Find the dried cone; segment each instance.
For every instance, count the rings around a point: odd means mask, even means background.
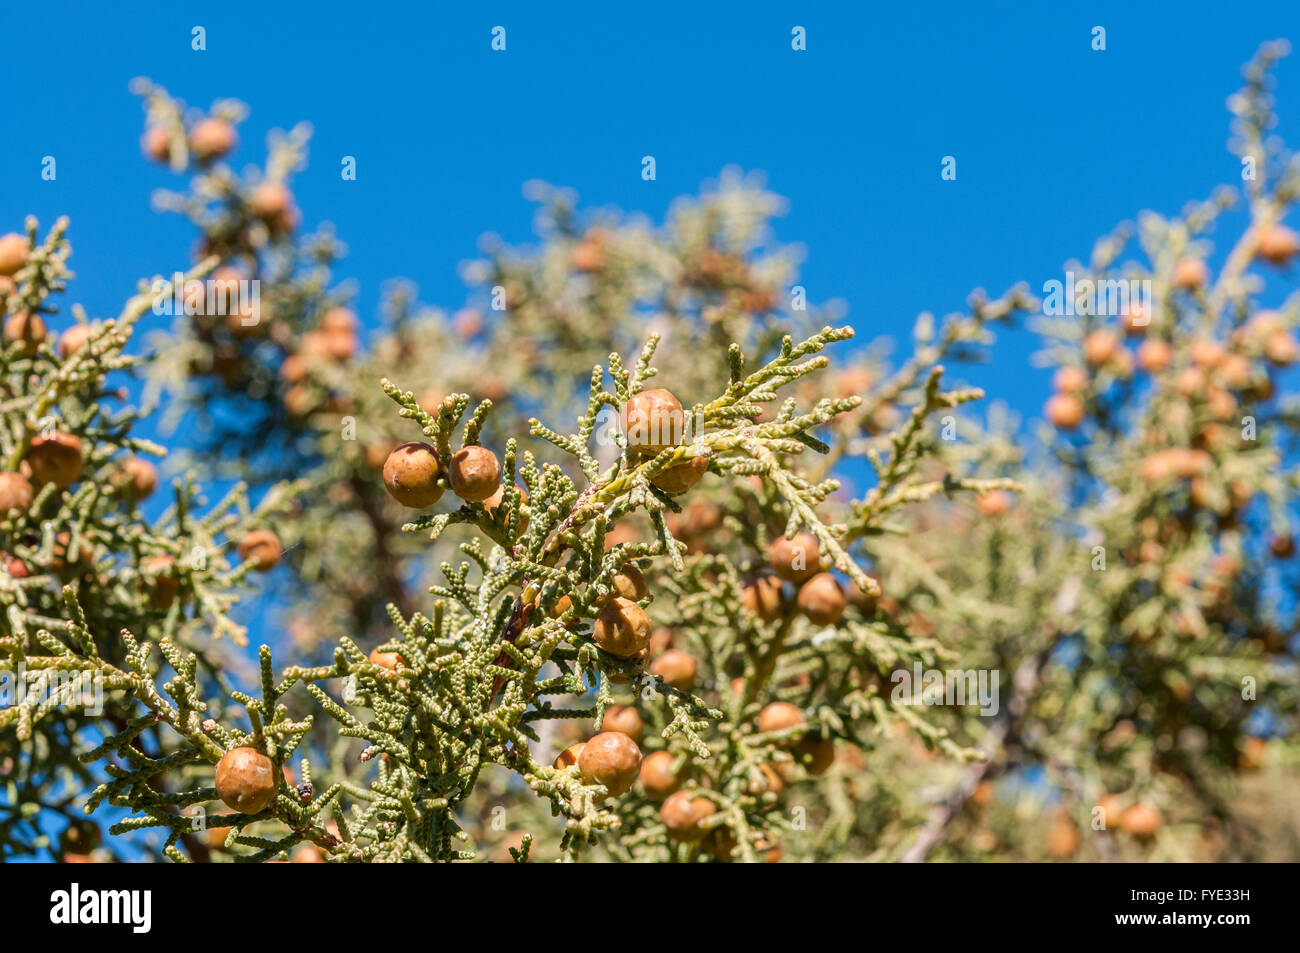
[[[292,211],[292,193],[282,182],[267,181],[259,184],[253,189],[248,202],[249,210],[254,216],[269,221],[281,220]]]
[[[320,329],[328,334],[355,334],[358,326],[358,320],[356,314],[349,308],[341,306],[336,306],[328,309],[322,317],[320,323]],[[435,407],[440,402],[440,398],[434,402]],[[420,395],[422,401],[424,395]]]
[[[766,734],[786,731],[805,724],[806,720],[804,713],[796,706],[790,703],[782,701],[776,701],[770,703],[761,710],[758,716],[757,725],[759,732]],[[797,742],[793,739],[787,739],[784,744],[790,747]]]
[[[373,665],[393,671],[397,669],[399,663],[405,665],[405,660],[398,652],[388,652],[382,651],[378,648],[374,648],[369,654],[368,659]]]
[[[679,791],[667,797],[660,809],[660,817],[670,839],[685,842],[694,842],[703,838],[708,831],[701,825],[703,821],[715,813],[715,806],[709,799],[687,791]]]
[[[1173,356],[1172,346],[1162,340],[1153,338],[1145,340],[1139,347],[1137,354],[1139,365],[1147,372],[1153,374],[1158,373],[1163,370],[1172,362]]]
[[[139,457],[129,457],[123,464],[120,478],[122,488],[132,499],[141,500],[150,496],[156,489],[158,478],[157,469],[149,461]]]
[[[1268,750],[1268,744],[1265,739],[1257,737],[1247,737],[1242,744],[1241,750],[1238,755],[1238,766],[1244,771],[1257,771],[1263,766]]]
[[[242,562],[250,563],[253,569],[264,572],[269,571],[276,566],[283,553],[282,545],[276,534],[269,530],[260,529],[249,532],[238,545],[237,550]]]
[[[144,562],[142,568],[145,575],[152,578],[149,584],[149,593],[150,603],[153,608],[160,609],[168,608],[179,594],[180,580],[173,573],[175,559],[169,555],[162,554],[151,557]]]
[[[1116,335],[1111,330],[1103,328],[1092,331],[1085,337],[1082,348],[1085,361],[1094,368],[1102,366],[1114,359],[1119,350],[1119,341]]]
[[[591,229],[582,241],[574,245],[571,254],[571,263],[575,271],[588,272],[599,270],[604,262],[605,258],[605,233],[598,229]]]
[[[768,763],[760,763],[758,767],[758,777],[751,775],[747,785],[748,792],[755,796],[762,796],[768,794],[772,794],[779,797],[785,789],[785,782],[779,771],[772,765]]]
[[[976,497],[975,505],[981,515],[992,518],[1005,514],[1011,507],[1013,499],[1009,493],[999,490],[994,490]]]
[[[742,601],[747,610],[764,622],[770,623],[779,620],[783,613],[783,599],[781,583],[776,577],[768,574],[756,574],[748,577],[743,584],[742,593]]]
[[[616,596],[635,602],[639,602],[648,596],[648,584],[640,570],[634,565],[630,563],[624,565],[612,578],[611,583],[613,591]]]
[[[1223,346],[1216,340],[1205,337],[1198,337],[1192,341],[1189,351],[1193,362],[1208,371],[1218,367],[1227,355]]]
[[[16,579],[27,578],[32,574],[23,561],[10,553],[2,553],[0,557],[4,570],[12,577]]]
[[[658,750],[645,757],[642,763],[639,776],[642,788],[647,798],[658,801],[665,799],[680,786],[681,780],[673,770],[675,758],[671,753],[665,750]]]
[[[160,163],[169,161],[170,156],[171,138],[167,130],[162,125],[155,125],[147,128],[141,139],[141,149],[145,157]]]
[[[623,407],[622,424],[629,450],[648,455],[652,455],[681,444],[685,430],[685,419],[682,405],[672,393],[661,388],[641,392],[632,396]]]
[[[13,472],[0,473],[0,514],[8,515],[17,511],[22,512],[27,510],[31,505],[34,499],[34,490],[30,482],[19,473]]]
[[[326,861],[324,854],[316,845],[309,843],[302,843],[293,850],[290,855],[290,863],[325,863]]]
[[[1264,350],[1266,358],[1274,365],[1280,367],[1286,367],[1295,363],[1300,357],[1300,345],[1294,336],[1285,331],[1277,331],[1270,334],[1266,340]]]
[[[1089,377],[1087,371],[1082,368],[1072,365],[1066,365],[1059,368],[1053,376],[1053,386],[1056,391],[1064,393],[1078,393],[1083,391],[1088,387]]]
[[[427,389],[421,392],[417,399],[418,404],[428,413],[432,416],[436,417],[440,414],[440,409],[443,399],[441,392],[431,389]]]
[[[38,313],[27,311],[20,311],[6,318],[3,327],[3,339],[6,347],[18,345],[18,351],[22,356],[33,357],[47,337],[47,328],[43,319]]]
[[[1121,322],[1125,332],[1130,337],[1144,335],[1151,323],[1151,314],[1147,306],[1140,300],[1133,300],[1123,312]]]
[[[192,127],[189,134],[189,143],[191,151],[201,160],[206,161],[223,156],[232,150],[236,141],[236,135],[232,123],[223,119],[210,117],[201,120]]]
[[[639,743],[642,739],[644,728],[644,722],[638,711],[634,707],[623,705],[612,705],[606,710],[602,725],[602,731],[612,731],[624,734]]]
[[[55,538],[55,544],[52,548],[51,568],[61,573],[75,566],[91,562],[94,556],[92,547],[83,539],[76,550],[70,553],[71,534],[66,531],[57,534]]]
[[[780,537],[772,543],[769,549],[769,558],[772,569],[781,579],[798,584],[809,579],[820,571],[820,557],[817,538],[808,532],[799,532],[794,538]]]
[[[677,649],[669,649],[652,662],[649,669],[650,674],[658,676],[668,685],[681,691],[691,691],[695,685],[697,668],[695,659],[687,653]]]
[[[817,625],[833,625],[839,622],[847,605],[847,599],[842,587],[832,574],[823,572],[814,576],[801,586],[798,593],[796,603],[800,611],[812,622]]]
[[[674,636],[671,630],[665,627],[658,627],[652,631],[649,647],[649,650],[652,655],[657,655],[673,647],[674,645]]]
[[[1280,224],[1272,224],[1261,229],[1258,238],[1257,250],[1259,257],[1274,265],[1285,266],[1300,250],[1300,239],[1294,231]]]
[[[674,495],[685,493],[694,487],[708,471],[710,458],[706,455],[697,455],[684,462],[668,468],[651,478],[650,482],[657,488]]]
[[[1115,795],[1106,795],[1098,806],[1101,813],[1100,819],[1104,829],[1115,829],[1122,826],[1123,807],[1121,799]]]
[[[1053,395],[1047,402],[1044,409],[1044,415],[1053,426],[1062,430],[1072,430],[1076,428],[1082,423],[1085,412],[1084,402],[1076,394],[1059,393]]]
[[[494,520],[498,519],[498,510],[505,500],[505,485],[500,485],[497,489],[483,504],[489,516]],[[528,496],[525,488],[516,485],[520,498],[520,507],[518,517],[519,524],[518,528],[521,533],[526,532],[529,522],[529,517],[527,513]],[[506,511],[500,510],[500,519],[504,520]]]
[[[794,750],[796,759],[811,776],[819,776],[825,773],[834,762],[836,750],[835,742],[832,738],[809,734],[799,741]]]
[[[453,326],[458,336],[464,339],[470,339],[479,334],[483,327],[483,320],[480,312],[472,308],[465,308],[456,312],[453,318]]]
[[[256,749],[249,747],[238,747],[229,750],[223,755],[216,768],[215,781],[219,797],[229,808],[244,814],[257,814],[266,809],[273,801],[277,791],[277,781],[271,759]]]
[[[555,768],[561,770],[571,766],[577,764],[580,755],[585,746],[585,742],[579,742],[570,746],[560,753],[555,760],[554,764]]]
[[[635,742],[628,736],[620,732],[604,731],[587,741],[578,756],[578,769],[588,783],[603,785],[610,796],[617,797],[628,791],[637,779],[642,761],[641,753]]]
[[[443,489],[437,482],[441,472],[441,466],[434,447],[424,443],[410,442],[399,446],[390,453],[383,467],[383,481],[390,495],[402,505],[411,508],[423,508],[436,503],[443,493]]]
[[[1057,858],[1063,859],[1072,856],[1078,849],[1080,840],[1079,832],[1075,824],[1066,817],[1062,816],[1053,821],[1049,827],[1046,837],[1046,844],[1049,854]]]
[[[633,601],[617,596],[607,604],[597,615],[593,628],[593,638],[603,651],[621,658],[634,658],[647,651],[651,629],[649,618],[643,609]]]
[[[63,331],[59,339],[58,348],[60,356],[66,360],[75,354],[87,343],[93,330],[91,325],[78,322]]]
[[[572,599],[567,595],[562,595],[554,604],[549,611],[550,618],[558,618],[565,614],[572,606]]]
[[[26,264],[28,256],[28,241],[26,237],[17,233],[8,233],[0,237],[0,276],[8,277],[12,276]]]
[[[1124,811],[1121,820],[1121,826],[1126,832],[1139,839],[1148,839],[1154,837],[1164,823],[1160,811],[1148,805],[1142,804],[1135,804]]]
[[[76,436],[56,431],[39,434],[31,440],[26,460],[31,469],[33,479],[38,483],[52,483],[62,489],[68,489],[80,476],[84,464],[80,440]]]
[[[453,455],[448,470],[449,480],[454,493],[462,499],[471,502],[481,502],[490,499],[501,486],[501,467],[496,455],[482,446],[472,445],[462,448]]]
[[[1208,269],[1203,259],[1189,256],[1178,259],[1175,266],[1173,280],[1175,287],[1186,290],[1194,290],[1205,285],[1208,280]]]
[[[215,850],[224,848],[225,841],[233,828],[230,826],[213,826],[207,828],[206,838],[209,848]],[[230,815],[219,815],[213,820],[227,817]]]

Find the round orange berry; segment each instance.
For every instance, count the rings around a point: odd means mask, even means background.
[[[761,573],[751,575],[744,580],[742,587],[742,601],[746,609],[762,621],[770,623],[780,619],[783,613],[783,594],[780,580],[770,574]]]
[[[31,470],[33,479],[38,483],[52,483],[62,489],[70,487],[80,476],[84,462],[80,440],[74,435],[56,431],[48,431],[31,438],[26,460]]]
[[[628,563],[615,573],[611,581],[612,588],[615,595],[634,602],[638,602],[648,596],[648,585],[643,574],[635,565]]]
[[[602,724],[602,731],[614,731],[628,735],[632,740],[639,743],[642,738],[644,727],[644,722],[638,711],[634,707],[623,705],[612,705],[606,710]]]
[[[17,233],[8,233],[0,237],[0,276],[8,277],[13,275],[27,263],[29,242],[26,237]]]
[[[794,538],[778,537],[769,548],[769,559],[773,571],[784,580],[799,584],[820,572],[820,556],[817,538],[808,532],[800,532]]]
[[[28,509],[34,500],[34,490],[30,482],[19,473],[13,472],[0,473],[0,514],[8,515],[16,511],[24,511]]]
[[[404,506],[411,508],[423,508],[436,503],[443,493],[443,488],[437,482],[441,472],[441,464],[433,447],[425,443],[411,442],[399,446],[390,453],[383,467],[383,480],[390,495]]]
[[[685,842],[693,842],[702,839],[708,831],[701,824],[717,810],[712,801],[689,791],[677,791],[669,796],[663,803],[660,809],[660,817],[670,839]]]
[[[230,122],[222,118],[207,117],[194,124],[189,133],[189,143],[191,151],[202,161],[218,158],[230,152],[236,141],[235,129]]]
[[[695,685],[697,668],[695,659],[687,653],[677,649],[668,649],[651,663],[649,670],[650,674],[660,677],[668,685],[681,691],[690,691]]]
[[[501,465],[495,454],[480,445],[471,445],[462,448],[452,456],[448,470],[448,476],[453,492],[462,499],[472,502],[481,502],[489,499],[501,486]]]
[[[667,493],[675,495],[685,493],[694,487],[708,471],[710,459],[708,455],[695,455],[684,462],[667,468],[649,479],[651,484]]]
[[[276,566],[283,553],[282,545],[277,535],[270,530],[260,529],[247,533],[239,544],[237,550],[242,562],[250,563],[252,568],[264,572],[269,571]]]
[[[685,434],[685,420],[683,406],[672,393],[660,388],[640,392],[629,398],[622,411],[622,424],[629,450],[648,455],[653,455],[681,444]]]
[[[37,353],[41,344],[46,340],[47,328],[43,319],[38,313],[30,311],[20,311],[5,318],[3,329],[3,339],[6,346],[18,344],[18,351],[22,356],[31,357]]]
[[[215,782],[218,795],[229,808],[244,814],[259,814],[273,802],[277,789],[277,781],[271,759],[261,752],[251,747],[236,747],[225,752],[216,767]]]
[[[812,577],[800,587],[796,601],[798,608],[812,622],[817,625],[833,625],[839,622],[847,605],[847,598],[841,585],[833,575],[823,572]]]
[[[560,753],[555,760],[554,765],[556,769],[563,769],[576,764],[582,751],[585,746],[585,742],[579,742],[570,746]]]
[[[635,742],[627,735],[614,731],[603,731],[587,741],[578,756],[578,769],[588,783],[604,785],[610,796],[619,796],[629,790],[637,778],[642,761],[641,753]]]
[[[1062,430],[1071,430],[1076,428],[1082,423],[1085,413],[1085,407],[1083,402],[1076,394],[1062,393],[1056,393],[1047,402],[1044,409],[1044,415],[1053,426]]]
[[[677,790],[682,781],[673,769],[676,759],[671,753],[665,750],[658,750],[645,757],[641,766],[639,777],[642,788],[646,796],[652,800],[662,800]]]
[[[614,597],[597,615],[593,628],[593,638],[603,651],[621,658],[632,658],[640,655],[648,649],[651,627],[648,616],[638,604],[622,597]]]
[[[758,716],[757,725],[759,732],[766,734],[787,731],[807,723],[803,712],[796,706],[790,703],[782,701],[776,701],[770,703],[761,710]],[[788,740],[785,744],[794,745],[794,740]]]

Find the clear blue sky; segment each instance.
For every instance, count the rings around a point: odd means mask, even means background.
[[[1239,68],[1260,42],[1300,31],[1296,3],[1263,0],[1230,9],[1211,3],[964,4],[689,3],[411,4],[395,19],[363,4],[175,3],[5,3],[0,11],[0,129],[0,232],[20,227],[24,213],[72,216],[76,297],[97,317],[115,314],[137,278],[183,265],[192,235],[185,222],[150,211],[150,192],[175,181],[138,155],[143,112],[126,87],[131,76],[146,74],[195,106],[229,95],[251,104],[243,154],[259,157],[266,130],[307,118],[316,126],[311,168],[296,184],[308,226],[331,219],[351,251],[339,274],[359,280],[362,314],[372,314],[384,278],[409,276],[429,303],[455,307],[465,296],[456,268],[489,229],[514,242],[529,238],[532,208],[519,193],[524,180],[539,178],[578,189],[584,202],[662,214],[669,202],[732,163],[767,172],[771,188],[791,199],[777,236],[808,246],[804,282],[813,300],[843,299],[861,336],[906,331],[918,310],[955,310],[975,285],[997,292],[1021,278],[1037,291],[1071,256],[1087,256],[1095,237],[1144,206],[1169,214],[1239,174],[1228,152],[1225,97],[1239,85]],[[968,375],[1020,408],[1036,413],[1047,391],[1047,374],[1022,372],[1032,343],[1023,335],[1000,351],[996,368]],[[1283,132],[1300,141],[1300,67],[1287,60],[1280,71]],[[339,156],[358,156],[358,181],[340,181]],[[506,53],[490,51],[490,29],[499,23],[509,31]],[[656,155],[658,181],[641,181],[639,159]],[[808,51],[790,51],[790,29],[807,28]],[[957,182],[939,179],[944,154],[958,160]],[[57,182],[38,177],[44,155],[57,157]],[[190,50],[190,29],[206,27],[207,51]],[[1107,51],[1089,49],[1094,25],[1107,28]]]

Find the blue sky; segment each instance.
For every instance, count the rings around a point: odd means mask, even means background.
[[[529,238],[532,209],[519,190],[532,177],[576,188],[589,205],[614,205],[661,217],[670,201],[731,164],[767,172],[770,187],[791,200],[777,237],[807,246],[803,282],[814,300],[843,299],[861,337],[905,332],[917,311],[957,309],[975,285],[996,292],[1023,278],[1037,291],[1072,256],[1087,256],[1096,236],[1145,206],[1169,214],[1239,174],[1228,152],[1225,97],[1239,85],[1239,68],[1260,43],[1300,25],[1294,4],[1259,2],[1225,11],[1205,2],[1158,10],[1127,3],[980,5],[923,4],[903,9],[816,3],[411,5],[394,20],[360,4],[5,4],[0,16],[0,71],[6,140],[0,151],[0,232],[20,228],[24,213],[72,216],[76,297],[96,316],[114,315],[138,278],[185,262],[192,235],[185,222],[150,210],[150,192],[175,181],[138,155],[143,112],[125,87],[132,76],[146,74],[195,106],[229,95],[251,104],[243,155],[260,158],[265,131],[307,118],[316,127],[311,166],[295,187],[309,227],[330,219],[351,250],[339,274],[359,281],[362,314],[372,315],[385,278],[409,277],[427,302],[455,307],[466,295],[456,270],[486,230],[517,242]],[[1021,334],[1006,342],[993,367],[966,375],[1019,408],[1036,414],[1047,391],[1047,373],[1024,370],[1033,342]],[[1283,134],[1300,122],[1300,69],[1287,60],[1280,71]],[[358,181],[340,180],[339,156],[358,157]],[[207,51],[191,51],[189,30],[198,23],[207,30]],[[956,156],[958,181],[940,181],[940,159]],[[641,180],[639,159],[656,156],[658,181]],[[507,52],[490,50],[490,30],[507,27]],[[45,154],[59,162],[55,183],[38,177]],[[807,52],[789,49],[795,24],[807,28]],[[1089,48],[1096,24],[1107,28],[1107,51]]]

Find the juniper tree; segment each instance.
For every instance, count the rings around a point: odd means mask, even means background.
[[[173,780],[161,770],[178,762],[175,738],[140,713],[123,690],[142,688],[158,669],[158,657],[140,656],[136,674],[103,678],[106,666],[126,662],[131,631],[175,652],[188,648],[202,650],[202,666],[189,670],[189,678],[206,686],[226,682],[232,649],[246,642],[244,627],[230,615],[251,566],[232,551],[257,530],[266,534],[292,495],[286,486],[267,493],[253,506],[244,485],[237,485],[219,501],[209,503],[190,476],[159,489],[155,460],[165,448],[134,434],[141,412],[127,403],[124,383],[138,368],[138,360],[123,353],[137,321],[155,299],[143,287],[116,318],[92,322],[81,308],[60,305],[70,279],[68,223],[62,219],[42,238],[35,219],[27,220],[25,232],[0,237],[0,307],[5,321],[3,428],[0,432],[3,560],[0,588],[4,611],[0,669],[5,698],[0,714],[0,765],[6,790],[0,820],[0,849],[5,857],[42,851],[52,830],[61,830],[64,849],[80,857],[99,837],[81,811],[96,774],[83,758],[106,733],[125,732],[142,764],[156,767],[147,777],[166,803]],[[160,513],[145,515],[146,501],[158,491],[172,498]]]
[[[1036,449],[1005,419],[974,426],[959,449],[984,473],[1014,474],[1025,486],[1018,496],[936,505],[889,554],[885,588],[952,638],[967,663],[1014,673],[999,719],[954,734],[991,752],[990,760],[970,769],[946,772],[945,790],[901,855],[908,858],[1000,856],[1105,859],[1236,859],[1293,857],[1298,843],[1276,772],[1293,762],[1297,692],[1294,663],[1295,600],[1296,570],[1293,557],[1296,414],[1290,387],[1299,303],[1288,266],[1297,254],[1296,235],[1280,223],[1296,202],[1300,163],[1273,135],[1270,71],[1286,44],[1266,44],[1245,70],[1246,86],[1228,101],[1234,117],[1232,151],[1259,173],[1245,180],[1245,221],[1224,218],[1238,199],[1227,187],[1169,219],[1150,211],[1098,241],[1088,262],[1066,264],[1081,295],[1072,313],[1037,318],[1041,363],[1056,370]],[[1115,314],[1087,306],[1089,290],[1130,284],[1143,290]],[[961,551],[946,550],[933,525],[956,527]],[[1217,272],[1207,261],[1215,244],[1226,252]],[[934,784],[933,764],[910,783]],[[1045,784],[1028,783],[1032,771],[1044,771]],[[1274,780],[1255,778],[1270,762]]]
[[[187,191],[158,200],[198,225],[194,277],[261,282],[261,315],[198,306],[153,341],[144,367],[174,421],[195,414],[208,428],[185,462],[262,487],[297,481],[288,591],[315,611],[283,623],[288,636],[260,649],[260,680],[210,679],[227,625],[199,607],[229,607],[230,594],[176,603],[192,634],[183,642],[150,628],[140,589],[116,588],[117,653],[86,642],[102,621],[76,589],[47,614],[72,667],[97,672],[126,719],[66,748],[115,763],[88,803],[132,812],[114,828],[131,844],[155,830],[173,859],[444,860],[474,857],[691,860],[1026,856],[1074,854],[1097,816],[1125,829],[1084,840],[1083,856],[1184,857],[1194,823],[1215,822],[1233,838],[1227,857],[1259,854],[1231,809],[1232,772],[1264,751],[1251,712],[1269,706],[1282,734],[1295,708],[1284,637],[1295,621],[1270,617],[1258,556],[1268,534],[1277,560],[1293,477],[1277,477],[1293,415],[1283,404],[1260,442],[1222,443],[1226,399],[1266,401],[1262,358],[1282,366],[1296,306],[1259,321],[1251,261],[1286,262],[1288,231],[1276,225],[1295,196],[1295,167],[1265,153],[1267,47],[1238,100],[1243,148],[1270,171],[1253,189],[1251,225],[1217,281],[1197,267],[1222,199],[1141,226],[1144,262],[1119,262],[1125,235],[1103,240],[1081,279],[1150,277],[1158,294],[1119,322],[1089,316],[1042,323],[1048,363],[1068,366],[1046,415],[1069,435],[1027,431],[996,413],[982,423],[962,411],[980,392],[944,382],[944,369],[985,354],[997,327],[1038,306],[1021,286],[996,299],[976,291],[962,313],[917,319],[908,358],[890,367],[882,341],[829,362],[822,351],[850,335],[826,309],[805,309],[793,252],[772,242],[766,225],[781,201],[733,173],[654,227],[608,213],[584,218],[568,191],[529,186],[542,205],[539,248],[516,250],[494,241],[468,270],[470,303],[451,314],[419,305],[411,285],[391,286],[375,338],[363,346],[332,234],[303,235],[290,180],[306,159],[307,127],[271,137],[265,168],[237,176],[228,165],[244,107],[226,100],[199,114],[144,81],[147,155],[193,177]],[[1002,672],[997,715],[936,705],[897,688],[912,667]],[[633,424],[639,408],[678,406],[690,433],[647,442]],[[1167,345],[1164,370],[1121,346],[1121,329]],[[1263,492],[1272,500],[1274,529],[1266,532],[1246,502]],[[253,441],[221,411],[232,406],[268,435]],[[1260,703],[1240,698],[1241,674],[1252,676]],[[1201,390],[1185,394],[1189,366],[1202,371]],[[217,573],[203,582],[228,588],[241,578]],[[1048,786],[1015,783],[1041,768]],[[158,687],[152,645],[168,663]],[[1067,813],[1038,811],[1044,792]]]
[[[776,200],[748,186],[729,183],[702,213],[677,212],[683,265],[643,296],[680,312],[659,328],[683,338],[702,319],[715,327],[713,366],[673,357],[674,386],[699,390],[721,371],[726,383],[711,401],[694,405],[691,444],[640,460],[615,428],[612,447],[598,416],[638,400],[658,334],[630,369],[611,355],[607,373],[593,374],[586,408],[572,436],[530,420],[529,434],[568,456],[567,466],[540,462],[510,439],[498,499],[411,523],[440,537],[472,521],[486,538],[460,542],[468,564],[444,566],[434,610],[415,610],[399,562],[388,561],[380,588],[354,593],[354,621],[374,622],[371,606],[386,594],[401,638],[367,655],[346,636],[325,665],[288,668],[276,683],[264,648],[261,700],[238,693],[214,700],[196,677],[201,657],[167,652],[176,674],[162,694],[142,680],[148,633],[126,631],[124,658],[85,658],[111,685],[127,687],[175,733],[179,762],[220,761],[223,752],[255,748],[278,767],[302,744],[315,749],[300,764],[303,792],[286,787],[268,809],[291,832],[272,838],[238,829],[226,843],[268,858],[306,838],[340,858],[452,858],[457,805],[470,796],[483,763],[502,763],[520,772],[569,821],[563,847],[587,846],[596,831],[636,819],[636,834],[613,848],[625,855],[668,849],[662,839],[647,841],[653,807],[624,801],[618,813],[599,807],[590,772],[561,774],[530,757],[535,725],[592,717],[598,728],[619,681],[638,677],[639,660],[595,651],[603,627],[628,628],[628,618],[603,618],[612,604],[640,625],[637,605],[610,600],[609,585],[645,570],[651,584],[679,594],[675,636],[698,654],[673,649],[656,659],[643,689],[662,701],[660,738],[646,745],[673,757],[676,782],[715,799],[704,856],[750,858],[789,819],[754,787],[756,778],[800,779],[807,768],[821,772],[835,739],[895,719],[905,720],[956,757],[972,757],[906,709],[893,709],[859,679],[825,678],[836,652],[854,666],[913,656],[933,662],[938,646],[873,624],[875,584],[848,552],[876,521],[863,511],[851,536],[834,518],[853,511],[830,497],[839,486],[826,468],[810,481],[789,466],[828,448],[811,432],[859,405],[852,394],[772,407],[779,389],[825,367],[820,349],[852,332],[825,328],[796,345],[776,320],[754,320],[775,306],[773,287],[787,267],[742,259],[760,228],[747,204],[771,211]],[[150,109],[144,149],[179,170],[194,162],[201,170],[188,198],[164,197],[159,204],[185,209],[203,226],[201,271],[218,284],[252,276],[263,282],[260,321],[198,305],[177,322],[181,335],[151,358],[154,380],[175,392],[181,372],[199,413],[225,397],[270,423],[289,449],[276,458],[220,435],[198,457],[220,473],[219,444],[254,482],[290,469],[313,489],[338,481],[340,421],[322,416],[366,399],[352,319],[325,285],[334,247],[318,238],[298,239],[286,177],[301,160],[302,135],[276,139],[265,174],[242,183],[219,161],[235,141],[240,106],[221,102],[208,117],[192,117],[155,87],[140,84]],[[117,829],[162,828],[173,857],[207,821],[186,811],[213,799],[211,786],[155,795],[144,781],[157,767],[131,745],[139,724],[133,722],[87,755],[115,754],[126,762],[90,799],[142,812]],[[959,487],[914,481],[915,461],[926,454],[921,421],[978,395],[939,388],[941,369],[913,368],[896,389],[916,397],[911,417],[887,445],[872,510],[883,517],[905,500]],[[368,451],[345,461],[351,490],[300,522],[336,530],[339,519],[360,508],[376,555],[400,551],[391,505],[383,502],[376,452],[407,434],[366,416]],[[508,278],[500,261],[491,275],[512,305],[490,344],[505,353],[527,322],[556,335],[538,262],[518,262]],[[628,303],[628,290],[646,282],[647,265],[632,256],[621,273],[616,241],[597,228],[562,250],[572,273],[609,272],[591,297]],[[688,491],[708,470],[725,479],[710,495],[724,501],[737,496],[758,520],[718,512],[718,537],[730,542],[705,559],[677,537],[693,533],[672,493]],[[385,391],[420,428],[441,465],[453,460],[451,433],[471,405],[468,394],[424,402],[384,381]],[[367,737],[359,771],[340,757],[346,747],[279,704],[298,681],[339,724],[336,738]],[[393,377],[421,362],[392,360],[418,340],[401,291],[391,299],[396,329],[373,349]],[[800,600],[763,566],[776,539],[802,527],[811,532],[794,546]],[[798,693],[813,718],[745,740],[778,698]],[[541,349],[545,380],[571,382],[576,349],[559,349],[553,338]],[[461,441],[474,448],[493,424],[492,400],[484,400],[465,423]],[[345,704],[373,704],[377,718],[365,725],[320,686],[345,678]],[[646,261],[662,255],[652,238],[631,228],[621,241]],[[616,345],[643,333],[626,313],[607,336]],[[837,644],[812,647],[813,623],[843,629]],[[506,433],[543,400],[516,396]],[[853,587],[858,603],[845,619],[845,583],[817,570],[819,558]],[[370,680],[393,666],[429,679]],[[739,678],[748,686],[722,707],[720,689]],[[564,598],[569,606],[557,622],[538,615]],[[245,706],[247,721],[226,725],[232,703]],[[763,355],[757,371],[746,370],[746,346]],[[565,219],[563,195],[551,197],[554,221]],[[409,735],[413,719],[431,719],[420,738]],[[394,796],[402,805],[402,823],[390,818]],[[73,631],[86,622],[78,609],[68,622]]]

